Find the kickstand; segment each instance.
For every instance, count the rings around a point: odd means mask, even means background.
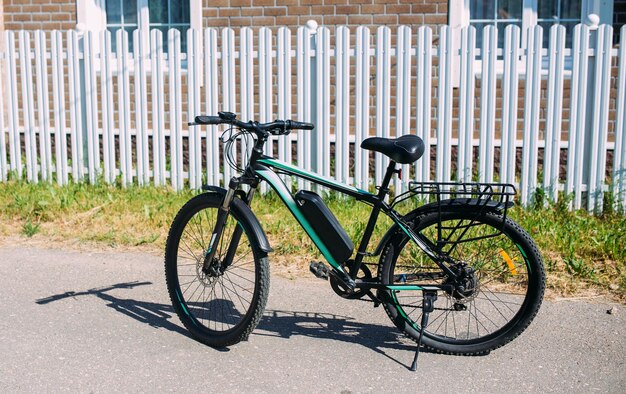
[[[423,290],[423,303],[422,307],[423,311],[421,321],[420,333],[417,344],[417,347],[414,359],[410,369],[412,371],[416,371],[417,367],[417,361],[421,347],[422,339],[425,330],[428,324],[429,315],[434,309],[434,303],[437,299],[437,292],[433,291]]]

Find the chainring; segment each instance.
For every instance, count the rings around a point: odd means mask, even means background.
[[[329,279],[331,287],[335,292],[337,294],[343,298],[350,299],[358,299],[368,294],[369,289],[356,289],[353,291],[351,291],[344,286],[338,279],[331,275]],[[368,281],[372,279],[372,274],[369,268],[365,264],[361,264],[357,278],[364,281]],[[348,261],[348,266],[351,262],[353,261]]]

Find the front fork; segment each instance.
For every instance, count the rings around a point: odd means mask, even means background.
[[[203,273],[215,276],[222,274],[232,263],[240,240],[243,233],[242,225],[236,225],[231,237],[226,255],[220,263],[219,256],[216,257],[217,250],[220,243],[224,228],[226,224],[233,200],[241,183],[241,179],[237,177],[233,177],[230,182],[228,190],[222,203],[218,210],[217,220],[206,252],[205,253],[203,265]],[[256,185],[251,185],[249,192],[247,193],[245,202],[249,205],[254,195],[256,189]]]

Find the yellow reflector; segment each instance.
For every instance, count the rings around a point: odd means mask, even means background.
[[[501,249],[499,253],[505,261],[509,268],[512,274],[513,275],[517,275],[517,271],[515,266],[512,260],[508,254],[502,249]]]

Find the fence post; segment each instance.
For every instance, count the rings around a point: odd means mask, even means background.
[[[621,27],[620,38],[620,45],[618,58],[619,60],[619,66],[617,94],[615,140],[615,144],[613,168],[613,174],[614,194],[616,201],[616,208],[620,209],[622,212],[626,211],[626,142],[625,138],[626,130],[626,37],[626,25]]]
[[[19,121],[17,97],[17,55],[15,49],[15,34],[11,31],[5,31],[5,48],[6,70],[7,106],[7,115],[10,145],[9,150],[10,166],[10,171],[15,172],[18,179],[22,179],[22,169],[21,142],[18,125]]]
[[[369,155],[368,151],[364,149],[360,149],[360,144],[365,138],[369,137],[370,121],[370,93],[371,57],[370,52],[371,44],[370,31],[368,27],[361,26],[357,28],[356,50],[356,72],[355,83],[356,95],[355,99],[356,103],[355,108],[355,142],[354,147],[355,161],[354,182],[356,186],[364,190],[368,190],[369,186]]]
[[[573,59],[572,71],[570,109],[567,162],[567,177],[565,190],[567,195],[573,195],[573,200],[570,205],[570,209],[579,209],[581,205],[581,194],[583,157],[582,142],[585,123],[587,92],[587,84],[585,79],[587,75],[589,38],[588,25],[579,24],[574,28],[573,35],[572,55]]]
[[[34,96],[32,86],[32,66],[30,56],[30,36],[29,32],[22,30],[19,34],[20,79],[22,95],[23,114],[24,124],[24,140],[26,161],[27,181],[37,183],[38,181],[37,153],[34,114]]]
[[[309,32],[308,37],[310,41],[309,51],[314,53],[313,57],[309,55],[310,68],[309,78],[310,96],[309,94],[310,106],[310,114],[309,121],[314,122],[318,119],[318,94],[317,83],[318,79],[317,60],[319,56],[318,43],[318,26],[317,22],[313,20],[309,20],[306,24],[306,28]],[[320,125],[316,124],[315,132],[311,133],[307,133],[307,145],[298,144],[298,149],[304,149],[305,163],[305,169],[320,173],[322,169],[321,163],[313,159],[318,157],[317,153],[321,147],[318,143],[317,135],[320,131]],[[309,185],[305,182],[306,187]],[[310,145],[310,149],[306,148]]]
[[[4,112],[4,105],[3,94],[0,94],[0,181],[4,182],[7,181],[9,172],[7,168],[7,164],[8,164],[6,155],[7,153],[7,141],[5,137]],[[0,92],[4,92],[1,77],[0,79]]]
[[[585,145],[589,147],[586,155],[589,164],[588,169],[588,211],[598,213],[602,211],[606,166],[606,152],[608,127],[610,79],[611,69],[612,27],[608,25],[604,25],[594,30],[594,41],[595,45],[593,61],[593,80],[589,79],[590,87],[593,87],[592,102],[587,103],[593,105],[587,118],[587,124],[585,140],[590,139],[590,143]]]
[[[417,60],[418,58],[416,74],[419,87],[416,90],[416,106],[417,110],[416,114],[418,135],[423,139],[425,146],[424,157],[416,162],[416,181],[430,181],[431,177],[430,172],[431,168],[430,164],[431,152],[431,118],[432,82],[432,57],[433,53],[432,44],[432,31],[430,27],[423,26],[418,29]]]
[[[82,150],[82,162],[78,164],[82,166],[78,171],[80,180],[82,180],[83,169],[87,166],[89,173],[90,181],[93,181],[91,172],[88,161],[90,154],[88,144],[84,144],[88,139],[88,129],[87,108],[86,75],[86,60],[85,41],[86,29],[83,23],[79,23],[76,27],[78,42],[78,53],[76,54],[78,57],[79,71],[79,90],[81,90],[79,98],[80,128],[78,131],[82,136],[81,140],[82,144],[78,147]]]
[[[527,206],[533,203],[537,187],[537,176],[539,117],[541,85],[541,55],[543,36],[543,31],[541,26],[536,26],[527,30],[526,67],[526,83],[524,97],[524,108],[522,162],[520,189],[522,205]]]
[[[550,41],[548,53],[549,59],[546,126],[544,164],[544,172],[543,187],[552,202],[557,202],[558,198],[559,174],[561,130],[562,130],[562,118],[564,75],[566,28],[561,25],[554,25],[550,28],[549,35]]]
[[[318,25],[314,20],[309,20],[305,27],[298,28],[297,41],[297,70],[298,120],[306,122],[314,122],[316,118],[317,114],[315,107],[317,105],[316,88],[313,82],[315,79],[314,75],[316,59],[311,56],[311,52],[315,51],[316,34]],[[298,165],[308,170],[311,170],[311,157],[313,149],[311,142],[311,133],[299,130],[297,134],[297,161]],[[311,183],[298,178],[298,189],[308,189]]]
[[[437,95],[438,99],[437,120],[436,180],[439,182],[450,182],[451,178],[451,153],[452,107],[451,52],[452,41],[449,26],[442,26],[440,32],[438,78],[438,90]]]
[[[315,134],[316,143],[314,155],[316,166],[315,171],[323,176],[330,177],[330,131],[331,127],[330,120],[330,113],[331,109],[330,102],[330,30],[326,27],[322,27],[317,29],[315,48],[316,65],[314,71],[313,77],[315,82],[314,86],[314,90],[316,101],[313,107],[315,111],[316,117],[312,119],[316,123]],[[318,190],[328,191],[320,187]]]
[[[292,46],[291,41],[291,31],[286,27],[281,27],[278,31],[277,56],[277,79],[278,90],[277,97],[278,115],[279,119],[292,119],[292,84],[291,80],[292,76],[292,72],[291,61],[292,61],[291,50]],[[292,164],[292,136],[288,135],[278,139],[278,155],[279,159]],[[285,175],[282,180],[287,184],[291,186],[291,179]]]

